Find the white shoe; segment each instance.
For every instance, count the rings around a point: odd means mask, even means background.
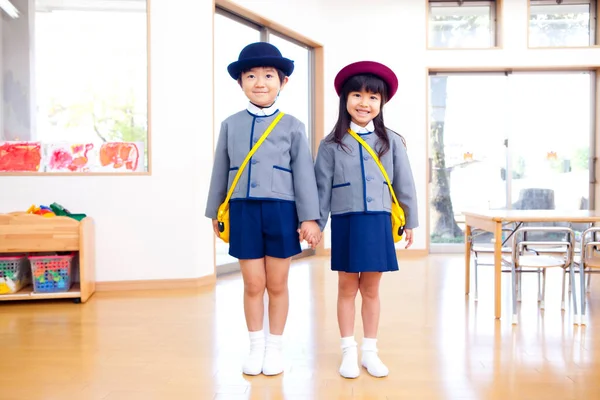
[[[339,370],[340,375],[345,378],[352,379],[357,378],[360,373],[360,369],[358,365],[358,350],[356,345],[351,345],[343,348],[342,361]]]
[[[375,377],[384,377],[389,374],[389,370],[386,365],[382,362],[378,356],[376,351],[363,351],[362,356],[362,360],[361,364],[367,370],[369,374]]]
[[[267,346],[265,353],[264,361],[262,367],[262,371],[264,375],[270,376],[277,375],[282,373],[284,369],[283,356],[281,349],[273,348]]]
[[[242,369],[244,374],[249,375],[259,375],[262,371],[263,364],[265,353],[265,342],[264,335],[262,331],[256,332],[250,332],[250,351],[247,357],[244,362]]]
[[[364,368],[367,369],[368,373],[373,376],[378,378],[387,376],[389,373],[387,366],[385,366],[378,356],[378,351],[376,343],[378,339],[372,338],[364,338],[362,348],[361,346],[362,358],[361,363]]]
[[[243,373],[247,375],[259,375],[262,371],[264,356],[264,352],[262,351],[253,350],[247,357],[243,365]]]
[[[267,339],[266,346],[265,355],[262,367],[262,371],[264,375],[272,376],[280,374],[284,371],[284,367],[282,345],[282,335],[272,335],[271,333]]]

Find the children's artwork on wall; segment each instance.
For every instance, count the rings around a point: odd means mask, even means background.
[[[140,142],[136,143],[130,142],[114,142],[112,143],[104,143],[100,148],[99,154],[100,166],[102,171],[108,171],[112,170],[116,172],[124,171],[131,172],[136,172],[144,170],[139,160],[143,158],[144,144]]]
[[[50,172],[89,172],[91,167],[90,159],[92,155],[88,154],[94,147],[93,143],[81,144],[55,143],[51,143],[46,146],[46,155],[45,160],[46,170]]]
[[[107,142],[99,144],[89,143],[55,142],[50,143],[30,142],[0,142],[0,172],[11,172],[86,173],[100,172],[105,173],[119,173],[144,172],[145,148],[144,142]]]
[[[42,157],[42,146],[40,142],[0,142],[0,172],[38,172],[40,169]]]

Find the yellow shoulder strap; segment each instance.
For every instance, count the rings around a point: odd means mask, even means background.
[[[348,133],[356,139],[369,153],[373,158],[377,164],[381,171],[387,183],[394,202],[398,205],[399,204],[392,186],[386,171],[380,162],[378,156],[368,144],[355,132],[349,128]]]
[[[279,112],[279,113],[256,143],[251,149],[244,160],[239,168],[230,188],[229,189],[227,196],[224,202],[225,204],[228,203],[239,180],[245,167],[251,158],[257,150],[274,128],[280,120],[285,114],[283,112]]]

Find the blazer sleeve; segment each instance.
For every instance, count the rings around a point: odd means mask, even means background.
[[[319,209],[320,217],[318,221],[318,224],[322,232],[324,230],[329,217],[331,205],[331,196],[335,164],[334,163],[334,157],[325,144],[323,139],[319,147],[315,165],[315,172],[317,183],[319,202]]]
[[[406,147],[401,137],[397,134],[391,132],[391,137],[394,145],[393,154],[393,161],[394,175],[392,185],[397,198],[405,213],[406,221],[406,229],[412,229],[417,228],[419,224],[418,220],[417,199],[414,179],[409,160]]]
[[[315,220],[319,219],[319,208],[317,188],[314,170],[313,159],[309,148],[307,136],[305,132],[305,126],[302,122],[298,121],[296,128],[292,129],[290,155],[291,160],[290,165],[292,172],[296,207],[299,221],[301,222]]]
[[[219,207],[225,199],[227,194],[228,183],[230,162],[229,158],[227,145],[228,141],[227,139],[228,133],[226,124],[222,123],[218,140],[214,156],[214,160],[206,207],[205,216],[212,219],[216,219]]]

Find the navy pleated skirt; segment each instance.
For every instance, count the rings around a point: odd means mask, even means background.
[[[391,229],[391,219],[390,214],[381,213],[375,214],[358,213],[331,217],[331,270],[354,273],[365,272],[386,272],[399,270]]]
[[[279,258],[287,258],[298,254],[302,251],[297,230],[299,225],[295,203],[287,201],[267,200],[236,200],[230,202],[230,240],[229,255],[239,259],[257,259],[267,256]]]

